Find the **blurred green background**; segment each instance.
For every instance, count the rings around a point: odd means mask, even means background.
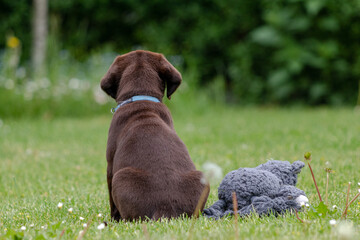
[[[144,1],[135,0],[0,0],[0,111],[0,117],[25,117],[84,116],[107,112],[115,103],[100,91],[99,82],[116,56],[138,48],[162,53],[182,72],[184,81],[170,106],[174,105],[187,107],[196,104],[201,107],[208,103],[217,104],[274,106],[354,106],[360,104],[360,0],[350,0],[342,2],[335,0],[176,0],[169,1],[161,0]],[[44,19],[46,28],[44,60],[41,64],[41,68],[34,66],[34,42],[36,38],[34,20],[37,14],[35,7],[40,4],[46,5],[47,13]]]

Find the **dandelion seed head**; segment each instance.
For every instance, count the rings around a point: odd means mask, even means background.
[[[26,74],[26,69],[24,67],[20,67],[16,70],[16,74],[15,72],[17,78],[25,78]]]
[[[93,95],[94,99],[99,105],[103,105],[108,102],[108,98],[106,94],[98,87],[97,87],[93,89]]]
[[[6,89],[13,89],[15,86],[15,81],[12,79],[8,79],[5,83],[5,85],[4,85]]]
[[[354,228],[352,223],[345,221],[347,222],[340,222],[338,226],[337,233],[338,231],[338,238],[342,240],[347,240],[354,239]]]
[[[201,184],[206,185],[207,184],[207,180],[206,177],[203,176],[200,180]]]
[[[246,144],[242,144],[241,147],[241,148],[245,150],[249,148],[250,147]]]
[[[222,169],[221,167],[214,163],[213,163],[208,162],[203,165],[203,169],[205,176],[209,181],[212,181],[216,182],[222,179],[223,174]]]
[[[76,90],[80,88],[81,84],[81,80],[80,80],[76,78],[71,78],[68,83],[68,87],[71,89]]]

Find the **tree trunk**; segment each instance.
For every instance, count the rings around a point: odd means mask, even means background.
[[[48,0],[33,0],[33,21],[32,32],[33,36],[32,41],[32,61],[33,71],[34,77],[41,77],[45,75],[45,69],[46,48],[47,44],[48,24]]]

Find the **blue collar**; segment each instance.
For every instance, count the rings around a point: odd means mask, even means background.
[[[129,103],[131,103],[137,101],[144,101],[142,100],[150,101],[158,103],[160,103],[160,100],[154,97],[143,95],[137,95],[139,96],[134,96],[124,101],[120,102],[117,106],[117,107],[111,109],[111,112],[114,114],[118,108]]]

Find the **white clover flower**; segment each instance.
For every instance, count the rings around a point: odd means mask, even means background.
[[[45,229],[45,227],[43,226],[41,226],[41,229]]]
[[[69,208],[68,211],[70,213],[74,212],[73,211],[73,208]]]
[[[96,216],[98,217],[102,217],[102,214],[100,213]]]
[[[333,209],[337,209],[338,208],[337,205],[333,205],[332,208]]]
[[[335,224],[336,226],[336,222],[337,223],[335,219],[333,219],[329,221],[330,225],[334,226]]]
[[[360,186],[360,182],[358,182],[358,186]]]
[[[79,231],[79,235],[80,235],[84,232],[83,231],[84,230]]]
[[[96,228],[100,230],[101,230],[105,228],[105,224],[103,223],[102,223]]]
[[[59,202],[57,206],[60,210],[63,206],[63,203],[61,202]]]
[[[84,220],[84,218],[83,217],[79,217],[80,220]]]
[[[66,221],[64,220],[60,223],[64,224]]]
[[[28,226],[30,227],[34,227],[34,224],[33,223]]]
[[[308,198],[307,197],[303,195],[299,195],[295,200],[298,204],[298,205],[302,207],[306,205],[305,204],[309,202]]]
[[[87,226],[86,222],[85,224],[84,222],[83,227],[86,228]]]
[[[20,229],[23,231],[27,230],[26,229],[25,225],[24,227],[23,225]]]
[[[310,204],[309,203],[305,203],[305,206],[309,208],[310,206]]]

